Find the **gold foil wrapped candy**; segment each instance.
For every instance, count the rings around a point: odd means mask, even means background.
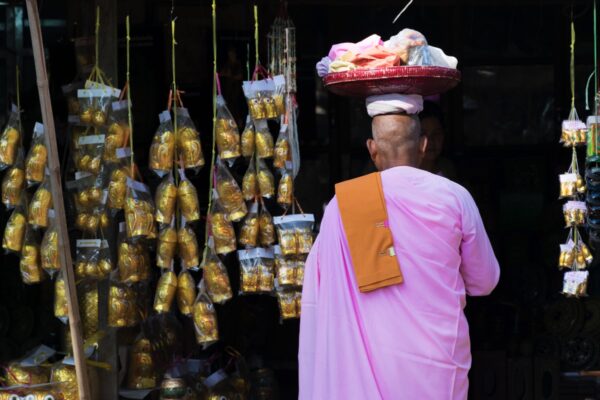
[[[34,243],[27,243],[23,245],[21,252],[20,269],[22,281],[26,284],[33,284],[41,282],[44,277],[43,272],[40,266],[40,259],[39,246]]]
[[[296,255],[298,248],[297,236],[293,229],[280,228],[277,230],[278,234],[279,244],[281,249],[281,253],[285,256]]]
[[[152,343],[146,338],[141,338],[134,341],[130,353],[126,387],[130,389],[135,389],[139,390],[144,389],[152,389],[157,386],[156,367],[152,355]]]
[[[286,106],[285,105],[285,98],[283,94],[282,93],[278,93],[273,95],[273,99],[275,104],[276,111],[278,115],[284,115]]]
[[[271,96],[265,96],[260,100],[262,100],[267,120],[268,119],[273,119],[277,118],[279,114],[278,113],[274,98]]]
[[[139,237],[146,236],[150,237],[155,230],[154,221],[154,209],[150,202],[142,199],[136,199],[132,197],[127,197],[125,203],[125,208],[124,206],[127,231],[128,237]]]
[[[48,383],[50,380],[50,372],[48,368],[40,366],[32,367],[25,367],[21,366],[17,363],[11,363],[5,370],[5,374],[4,379],[7,386],[38,385]]]
[[[172,303],[175,297],[177,290],[177,277],[173,271],[165,271],[161,276],[157,284],[154,302],[154,310],[159,313],[164,313],[169,312]]]
[[[286,135],[280,135],[277,141],[274,152],[274,158],[273,163],[274,167],[281,169],[286,168],[286,162],[290,160],[290,148],[289,141]]]
[[[179,275],[177,282],[177,302],[179,310],[183,315],[191,316],[193,312],[193,307],[194,301],[196,297],[196,287],[195,282],[193,278],[190,273],[186,271],[182,271]]]
[[[124,206],[126,197],[127,189],[126,183],[127,179],[130,175],[130,169],[126,166],[114,169],[111,174],[108,185],[108,195],[107,204],[109,208],[116,209],[122,209]]]
[[[200,295],[194,304],[193,311],[193,318],[197,343],[207,345],[214,343],[219,339],[217,318],[214,306],[206,296]]]
[[[265,292],[271,292],[274,288],[274,278],[273,267],[270,262],[264,262],[264,261],[259,264],[258,269],[258,291]]]
[[[577,191],[577,193],[581,194],[585,194],[585,193],[587,189],[585,182],[585,180],[579,175],[578,174],[575,186]]]
[[[44,235],[40,248],[41,256],[41,266],[45,271],[52,272],[60,270],[60,265],[58,249],[58,232],[54,227],[47,230]]]
[[[292,319],[298,317],[298,311],[295,292],[291,291],[278,291],[277,294],[281,317],[283,319]]]
[[[232,297],[232,292],[229,277],[226,269],[218,257],[214,254],[212,249],[208,249],[207,258],[202,266],[203,272],[203,278],[206,286],[207,292],[213,302],[221,304],[231,299]]]
[[[256,130],[255,135],[256,154],[260,158],[268,158],[273,157],[274,151],[273,137],[266,127],[265,130]]]
[[[220,157],[223,159],[230,159],[240,157],[240,136],[235,121],[231,118],[218,118],[216,122],[216,142]]]
[[[259,215],[259,241],[261,246],[265,247],[269,247],[275,243],[275,229],[272,217],[270,213],[263,207]]]
[[[591,264],[593,260],[593,256],[588,247],[585,243],[580,243],[580,250],[587,264],[589,265]]]
[[[560,186],[560,198],[573,197],[577,192],[577,186],[578,174],[571,173],[567,173],[559,176]]]
[[[29,206],[28,217],[28,223],[37,227],[48,227],[48,212],[52,204],[52,197],[51,193],[46,186],[43,185],[38,188],[35,193]]]
[[[259,288],[259,269],[257,265],[247,264],[242,264],[240,267],[240,291],[247,294],[250,293],[254,293],[258,292]]]
[[[26,227],[26,219],[23,213],[19,210],[14,210],[6,224],[3,239],[3,243],[2,245],[4,249],[15,252],[20,252],[22,248]]]
[[[67,301],[66,292],[65,281],[61,273],[55,281],[54,292],[54,316],[60,319],[64,319],[68,318],[68,305]]]
[[[176,252],[177,246],[177,233],[174,227],[168,226],[161,229],[159,233],[157,248],[156,253],[156,263],[158,267],[163,268],[170,268],[172,264]]]
[[[108,298],[108,325],[112,327],[130,327],[136,324],[138,319],[136,300],[136,294],[133,288],[123,285],[113,285],[110,286]]]
[[[175,212],[177,196],[178,191],[172,179],[171,174],[161,182],[157,188],[155,197],[156,209],[156,221],[162,224],[166,224],[170,223]]]
[[[228,254],[236,249],[236,241],[235,232],[232,224],[225,213],[221,212],[214,212],[210,217],[211,227],[214,238],[215,245],[215,249],[218,254]]]
[[[275,265],[278,283],[281,286],[291,286],[295,285],[296,281],[295,272],[295,261],[287,259],[283,257],[276,257],[275,261]]]
[[[47,151],[46,146],[42,143],[36,143],[30,150],[27,157],[25,161],[25,165],[26,177],[27,181],[39,183],[43,180],[44,176],[47,159]]]
[[[259,191],[262,197],[268,198],[272,197],[275,193],[274,177],[272,173],[268,169],[262,160],[260,160],[259,165],[257,177],[259,189]]]
[[[110,124],[108,129],[108,133],[105,138],[104,150],[103,157],[104,161],[109,162],[115,162],[118,160],[116,150],[124,146],[129,135],[129,127],[126,123],[114,122]]]
[[[244,157],[252,157],[255,151],[255,133],[254,126],[249,118],[246,123],[246,126],[241,136],[241,152]]]
[[[297,245],[297,254],[309,254],[313,244],[313,234],[311,229],[307,227],[303,227],[296,229]]]
[[[85,106],[81,108],[81,111],[79,115],[80,121],[82,123],[87,125],[92,123],[93,111],[93,109],[90,104],[90,106]]]
[[[180,208],[182,215],[186,220],[191,222],[199,220],[200,216],[198,196],[196,189],[192,183],[189,180],[185,179],[179,183],[177,190],[177,198]]]
[[[217,180],[217,190],[221,204],[225,210],[229,215],[230,220],[235,221],[241,220],[247,214],[247,208],[240,189],[234,179],[230,176],[228,172],[223,172],[224,176],[223,178]],[[225,168],[223,164],[220,164],[218,170],[220,174],[224,167]]]
[[[188,126],[183,127],[178,129],[177,146],[179,152],[179,156],[185,169],[196,168],[202,167],[205,163],[202,150],[199,133],[193,128]]]
[[[252,159],[248,168],[243,178],[242,183],[242,193],[244,200],[249,201],[253,200],[257,198],[259,193],[258,190],[257,177],[256,170],[254,164],[254,159]]]
[[[248,108],[250,114],[254,120],[258,120],[267,118],[267,114],[262,98],[257,96],[253,98],[248,99]]]
[[[185,268],[191,268],[195,267],[199,265],[199,252],[197,240],[196,236],[192,228],[188,226],[184,226],[179,229],[177,236],[179,251],[179,255]]]
[[[20,134],[19,130],[15,127],[9,125],[5,128],[0,137],[0,164],[7,166],[13,165],[16,160],[17,154],[18,146],[20,142]]]
[[[118,269],[120,282],[125,283],[134,283],[147,280],[150,276],[150,262],[148,253],[143,247],[143,246],[137,243],[130,243],[123,241],[119,244],[118,251]]]
[[[292,175],[287,172],[285,172],[282,176],[279,183],[277,197],[277,201],[280,206],[286,209],[292,205],[294,197],[293,190],[293,180]]]
[[[76,164],[79,170],[91,173],[91,174],[96,175],[100,172],[102,164],[102,160],[100,155],[95,155],[86,154],[77,159]]]
[[[2,184],[2,203],[9,208],[16,207],[19,203],[21,195],[25,186],[25,171],[20,167],[15,167],[10,168],[3,177]]]
[[[106,115],[105,111],[104,111],[100,109],[95,109],[92,115],[92,123],[97,126],[101,126],[105,124],[107,119],[107,115]]]
[[[250,212],[243,221],[242,225],[240,229],[239,240],[239,244],[246,247],[256,247],[258,241],[259,227],[259,220],[257,214]]]
[[[295,285],[300,287],[303,286],[304,278],[305,265],[305,261],[303,260],[297,260],[295,264]]]
[[[51,377],[50,381],[54,383],[62,383],[61,388],[62,389],[61,393],[65,400],[79,400],[78,386],[75,368],[74,366],[58,363],[52,368]]]
[[[173,165],[176,137],[171,128],[166,130],[160,131],[155,134],[150,148],[149,163],[150,169],[161,171],[170,171]]]

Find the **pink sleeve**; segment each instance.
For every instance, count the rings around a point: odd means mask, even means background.
[[[460,271],[464,281],[467,294],[471,296],[484,296],[490,294],[497,284],[499,279],[500,271],[498,262],[496,258],[484,226],[478,209],[471,195],[465,189],[462,197],[462,233],[461,254],[462,260]]]
[[[318,259],[320,235],[316,240],[306,261],[302,297],[299,346],[299,399],[311,399],[313,390],[315,365],[317,318],[317,302],[319,291],[319,264]]]

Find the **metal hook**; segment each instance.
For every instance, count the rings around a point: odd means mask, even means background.
[[[409,1],[405,6],[399,13],[395,18],[392,23],[394,24],[399,18],[408,8],[413,2],[415,0],[409,0]]]

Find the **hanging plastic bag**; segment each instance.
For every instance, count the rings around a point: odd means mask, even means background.
[[[243,91],[247,101],[248,109],[250,115],[254,121],[265,119],[267,118],[267,111],[264,103],[262,99],[262,93],[266,91],[266,81],[244,81],[242,87],[243,87]]]
[[[98,127],[103,126],[108,122],[111,105],[112,102],[120,96],[120,90],[106,86],[102,88],[86,89],[78,89],[78,98],[80,107],[80,111],[79,115],[81,123]]]
[[[295,261],[291,259],[287,258],[282,255],[280,246],[274,246],[274,257],[277,282],[278,287],[291,287],[296,284],[295,267]]]
[[[293,181],[293,177],[290,170],[286,169],[282,174],[281,178],[279,182],[277,194],[277,202],[282,208],[287,209],[292,206],[294,199]]]
[[[587,297],[587,285],[588,281],[589,271],[569,271],[564,274],[563,289],[562,293],[568,296],[575,297]]]
[[[28,223],[37,229],[40,228],[44,228],[48,227],[48,219],[49,211],[52,206],[52,195],[50,191],[50,183],[47,178],[36,190],[29,205],[28,212]]]
[[[20,113],[17,107],[13,105],[6,125],[0,136],[0,171],[14,164],[17,158],[19,146],[20,146],[22,134],[21,129]]]
[[[75,222],[75,227],[80,230],[92,234],[97,233],[99,229],[106,230],[110,224],[110,219],[106,212],[106,204],[108,200],[108,190],[100,189],[105,186],[105,176],[103,173],[96,176],[83,174],[83,178],[76,174],[77,180],[66,182],[66,188],[73,192],[76,215]]]
[[[215,248],[217,254],[227,254],[236,250],[236,239],[234,227],[225,211],[215,190],[213,197],[213,201],[209,218],[211,231],[214,238]]]
[[[50,226],[45,232],[40,246],[41,262],[41,267],[52,276],[55,272],[59,271],[61,267],[60,264],[58,242],[58,231],[56,225],[55,218],[50,218]]]
[[[275,243],[275,228],[273,223],[273,219],[271,215],[263,204],[259,216],[259,242],[262,247],[269,247]]]
[[[182,315],[191,316],[193,313],[193,306],[196,296],[196,285],[194,280],[190,273],[186,270],[182,270],[179,275],[177,281],[177,295],[176,293],[178,308]]]
[[[127,100],[112,102],[112,111],[108,130],[105,139],[103,160],[110,163],[117,162],[119,158],[117,154],[117,149],[124,147],[129,138],[130,132],[128,117],[128,102]]]
[[[241,152],[240,143],[240,136],[237,125],[226,105],[225,99],[220,95],[216,98],[217,108],[217,116],[215,132],[216,132],[216,143],[220,158],[224,160],[234,159],[240,156]]]
[[[197,343],[202,345],[204,349],[220,340],[219,339],[217,316],[212,302],[206,291],[203,283],[201,282],[197,298],[194,303],[193,312],[193,318]]]
[[[565,222],[566,227],[581,226],[585,224],[587,215],[587,207],[585,202],[581,201],[569,201],[563,205],[563,211]]]
[[[249,201],[256,199],[258,196],[258,190],[257,177],[254,156],[250,161],[248,168],[243,178],[242,183],[242,193],[244,200]]]
[[[575,244],[570,240],[566,243],[560,245],[560,250],[559,261],[558,265],[560,269],[567,268],[572,268],[574,264],[575,260]]]
[[[163,272],[157,284],[154,302],[154,310],[158,313],[165,313],[170,311],[174,299],[177,291],[177,277],[171,269]]]
[[[68,320],[68,305],[66,291],[66,284],[64,279],[63,272],[60,272],[57,277],[54,283],[54,316],[66,324]]]
[[[295,319],[299,317],[298,305],[296,292],[292,290],[288,290],[280,288],[276,292],[276,294],[280,311],[281,320]]]
[[[184,170],[180,170],[180,180],[179,185],[177,188],[177,201],[181,210],[181,214],[186,221],[193,222],[200,220],[200,209],[197,191],[195,187],[185,175]]]
[[[25,160],[25,167],[26,179],[29,186],[31,186],[39,183],[43,180],[47,163],[47,149],[44,140],[44,126],[36,122],[30,148]]]
[[[177,141],[178,159],[182,164],[184,169],[198,169],[204,165],[205,163],[201,146],[200,135],[190,117],[187,108],[177,108]]]
[[[149,167],[160,176],[164,176],[167,172],[172,171],[175,151],[176,137],[170,113],[169,111],[164,111],[158,115],[160,123],[154,135],[150,149],[149,160]]]
[[[304,286],[303,285],[304,280],[305,264],[305,260],[300,258],[301,259],[296,260],[294,268],[295,270],[295,286],[300,287]]]
[[[102,159],[104,151],[105,135],[104,133],[80,136],[78,139],[77,149],[74,155],[74,159],[76,167],[79,171],[87,172],[93,175],[97,175],[101,172],[102,166]]]
[[[275,192],[274,176],[268,168],[263,160],[259,158],[258,163],[258,169],[257,178],[260,195],[265,198],[270,198],[274,196]]]
[[[274,218],[274,222],[277,229],[279,244],[281,248],[281,253],[285,256],[290,256],[309,253],[313,243],[313,235],[312,231],[314,224],[314,215],[310,214],[293,214]]]
[[[209,245],[205,252],[205,257],[201,266],[203,273],[203,279],[208,294],[213,303],[223,304],[224,303],[232,298],[232,292],[229,277],[226,268],[216,254],[212,246],[212,240],[209,238]]]
[[[44,275],[40,265],[40,250],[38,238],[36,232],[30,228],[26,228],[24,242],[21,250],[20,267],[21,276],[23,283],[27,284],[27,285],[39,283],[44,280]]]
[[[255,151],[255,131],[253,121],[249,115],[246,120],[246,124],[241,136],[241,150],[242,156],[248,158],[253,156]]]
[[[6,224],[4,232],[2,246],[6,251],[20,253],[23,245],[25,230],[27,226],[27,223],[24,206],[18,205],[12,212]]]
[[[259,121],[255,121],[255,138],[256,154],[258,158],[269,158],[273,157],[274,151],[274,147],[273,138],[270,132],[266,121],[263,120]]]
[[[277,141],[275,145],[274,154],[273,167],[280,169],[286,169],[286,163],[291,161],[290,144],[287,131],[288,127],[285,123],[281,127]]]
[[[240,228],[239,239],[239,244],[247,248],[256,247],[258,242],[259,230],[258,207],[258,203],[254,202],[250,207],[248,213],[244,219]]]
[[[232,221],[239,221],[247,214],[247,208],[243,198],[241,190],[226,166],[219,158],[217,161],[217,166],[216,189],[222,205],[229,215],[229,219]]]
[[[134,327],[139,321],[139,311],[137,306],[135,290],[130,286],[119,284],[115,282],[111,282],[108,295],[108,326],[115,328],[126,327]]]
[[[127,157],[130,153],[130,148],[117,149],[118,160],[116,164],[112,164],[107,171],[108,179],[107,189],[108,191],[107,206],[113,210],[120,210],[124,208],[127,191],[127,178],[132,178],[131,169],[130,165],[128,164]],[[123,157],[118,157],[121,150],[123,154]]]
[[[2,180],[1,191],[2,202],[7,209],[12,209],[18,205],[26,185],[25,172],[22,147],[18,149],[16,161],[13,166],[10,167],[6,172]]]
[[[274,87],[273,98],[275,108],[277,116],[281,116],[285,115],[286,110],[285,103],[285,90],[286,86],[285,77],[282,75],[277,75],[273,77],[273,83]]]
[[[275,278],[274,265],[273,253],[272,249],[260,249],[264,252],[259,259],[258,270],[258,291],[265,293],[271,293],[274,289],[274,282]]]
[[[161,224],[170,224],[175,214],[177,195],[177,188],[175,185],[172,173],[170,173],[166,176],[165,176],[157,188],[155,196],[156,210],[156,221]]]
[[[567,120],[563,120],[561,128],[561,137],[560,142],[565,146],[577,146],[586,144],[587,136],[587,127],[585,123],[579,119],[579,117],[575,108],[572,108],[570,112],[569,116]]]
[[[110,259],[109,248],[107,241],[99,239],[80,239],[76,241],[76,252],[75,275],[79,279],[103,280],[109,276],[113,269],[112,263]]]
[[[165,268],[170,269],[173,265],[174,259],[177,249],[178,240],[177,236],[177,232],[173,224],[171,225],[163,226],[159,231],[156,255],[156,265],[160,268]]]
[[[147,338],[140,334],[131,347],[130,353],[125,388],[135,390],[143,390],[147,393],[157,387],[157,367],[155,360],[156,349],[151,341]]]
[[[126,224],[127,238],[141,238],[146,237],[150,239],[156,237],[156,227],[154,221],[154,207],[151,194],[148,186],[140,182],[127,178],[127,193],[124,207]]]
[[[272,249],[255,248],[247,250],[238,250],[238,257],[240,264],[240,294],[250,294],[262,292],[269,292],[273,290],[274,280],[274,268],[273,253]]]
[[[119,229],[118,245],[117,254],[118,258],[117,265],[117,275],[114,280],[126,284],[131,284],[149,280],[151,273],[151,260],[146,246],[136,242],[132,242],[126,239],[125,224],[121,222]]]
[[[179,254],[184,268],[189,269],[193,269],[198,267],[200,262],[199,260],[200,254],[196,235],[193,229],[183,222],[181,227],[179,229],[177,235]]]

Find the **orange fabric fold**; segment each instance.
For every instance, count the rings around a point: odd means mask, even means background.
[[[400,266],[394,250],[392,233],[388,225],[388,218],[383,191],[380,173],[374,173],[362,177],[339,183],[335,188],[338,205],[349,248],[358,287],[361,292],[369,292],[380,288],[403,283],[403,278]]]
[[[388,51],[382,46],[376,46],[363,50],[365,51],[355,52],[350,50],[340,56],[338,60],[349,62],[355,65],[359,68],[372,69],[399,65],[401,60],[398,54]]]

